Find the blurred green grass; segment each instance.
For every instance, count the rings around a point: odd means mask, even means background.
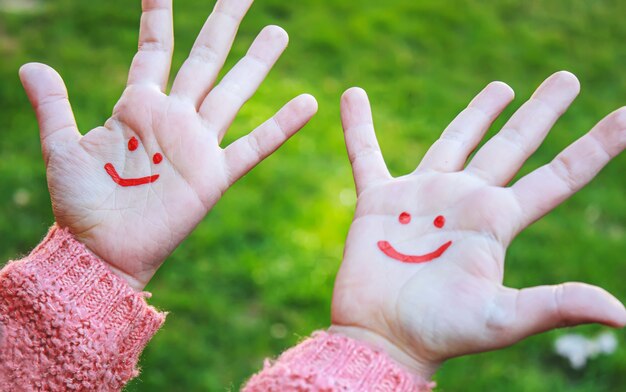
[[[333,278],[339,264],[354,205],[353,188],[339,123],[339,96],[352,84],[366,88],[371,95],[380,142],[393,174],[411,171],[442,129],[486,83],[503,79],[515,89],[518,97],[507,115],[550,73],[564,68],[577,74],[582,84],[581,96],[526,165],[524,173],[543,164],[607,113],[626,103],[626,47],[626,3],[614,1],[516,1],[482,2],[475,0],[436,2],[404,0],[303,0],[295,2],[258,0],[243,24],[228,65],[241,57],[257,32],[266,24],[280,24],[291,34],[291,46],[254,99],[243,110],[225,142],[247,133],[298,92],[310,92],[319,99],[320,113],[307,128],[233,188],[157,274],[148,289],[154,293],[152,303],[171,313],[165,326],[142,355],[143,374],[127,388],[131,391],[183,391],[235,389],[262,365],[263,358],[276,355],[316,329],[328,327]],[[35,121],[17,78],[17,68],[26,61],[46,62],[56,68],[66,80],[79,126],[84,132],[105,121],[124,87],[127,68],[135,51],[140,1],[116,0],[89,2],[74,0],[45,0],[40,8],[8,12],[2,0],[0,14],[0,113],[3,128],[0,140],[0,257],[6,261],[31,250],[52,222]],[[590,186],[521,235],[509,249],[505,283],[517,287],[574,280],[599,284],[626,301],[626,199],[626,156],[613,161]],[[509,349],[449,361],[436,376],[441,391],[472,390],[509,391],[617,391],[626,389],[626,333],[617,331],[622,346],[615,355],[594,359],[584,371],[572,371],[552,350],[553,341],[563,330],[532,338]],[[214,1],[175,1],[176,50],[173,70],[179,68]],[[591,336],[602,329],[594,326],[576,329]]]

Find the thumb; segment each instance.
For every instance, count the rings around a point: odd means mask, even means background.
[[[59,74],[47,65],[36,63],[29,63],[20,68],[19,75],[28,97],[36,113],[39,124],[43,155],[47,163],[50,151],[56,147],[73,141],[77,141],[80,137],[68,98],[67,90],[62,79]]]
[[[517,290],[506,288],[500,293],[499,304],[509,307],[514,315],[506,329],[513,343],[531,335],[557,328],[592,323],[598,323],[613,327],[624,327],[626,323],[626,310],[620,301],[603,289],[599,287],[581,283],[571,282],[553,286],[541,286]]]

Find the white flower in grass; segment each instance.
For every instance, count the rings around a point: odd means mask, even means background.
[[[605,332],[594,338],[590,339],[582,335],[576,334],[568,334],[560,336],[555,342],[555,352],[559,355],[569,360],[570,364],[573,368],[578,370],[584,368],[588,360],[596,357],[600,355],[608,355],[614,353],[617,348],[618,343],[615,335],[611,332]]]
[[[31,199],[31,195],[29,191],[25,189],[21,188],[14,193],[13,198],[14,203],[19,207],[23,207],[28,205],[29,204]]]

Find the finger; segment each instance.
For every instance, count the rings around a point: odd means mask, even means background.
[[[288,35],[283,29],[277,26],[267,26],[257,37],[246,55],[222,80],[209,94],[200,108],[200,113],[208,125],[217,132],[220,141],[243,105],[251,98],[285,49],[288,43]]]
[[[468,171],[484,179],[489,183],[495,185],[504,185],[512,179],[530,155],[534,153],[558,118],[565,112],[578,94],[580,89],[579,83],[575,76],[568,72],[562,71],[556,73],[543,82],[532,96],[511,118],[504,126],[501,131],[484,145],[476,154],[467,167]]]
[[[252,4],[253,0],[218,0],[214,10],[205,23],[192,49],[189,57],[184,63],[175,79],[172,89],[172,94],[191,100],[194,104],[198,108],[214,84],[219,72],[223,66],[232,45],[241,21]]]
[[[534,222],[575,193],[595,177],[600,170],[614,157],[626,148],[626,106],[604,118],[588,133],[560,153],[552,162],[538,169],[519,180],[511,188],[519,204],[519,210],[521,214],[521,221],[520,230]]]
[[[432,145],[416,170],[431,170],[449,172],[461,170],[464,166],[470,154],[476,147],[488,129],[495,120],[514,98],[514,92],[509,86],[501,82],[492,82],[475,97],[466,109],[461,112],[444,131],[439,139]]]
[[[174,43],[172,13],[172,0],[142,0],[142,7],[143,12],[141,18],[138,51],[134,58],[129,72],[128,85],[143,84],[153,84],[158,86],[161,91],[165,91],[168,82]]]
[[[575,283],[571,282],[554,286],[541,286],[519,290],[506,288],[502,290],[497,301],[503,310],[499,314],[511,314],[510,318],[505,319],[503,326],[508,340],[507,344],[511,344],[528,336],[557,328],[592,323],[598,323],[612,327],[622,327],[626,325],[626,310],[619,300],[601,288],[582,283]]]
[[[294,99],[285,105],[276,115],[249,134],[235,141],[224,150],[226,166],[229,173],[229,184],[233,183],[244,175],[260,162],[276,150],[289,138],[304,126],[317,111],[317,103],[314,97],[305,94]]]
[[[67,90],[60,75],[51,68],[43,64],[31,63],[21,67],[19,72],[20,78],[30,101],[37,115],[44,159],[47,164],[51,150],[69,143],[78,141],[81,137],[76,124],[68,98]]]
[[[348,90],[343,94],[341,102],[341,114],[345,141],[349,158],[352,166],[357,193],[358,195],[371,184],[380,181],[390,179],[391,177],[383,158],[375,133],[370,104],[366,92],[359,88],[353,88]]]

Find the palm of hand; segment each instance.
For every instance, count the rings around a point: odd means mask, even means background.
[[[377,331],[394,330],[385,333],[391,340],[400,335],[403,340],[395,343],[400,346],[419,347],[420,356],[433,361],[475,350],[477,346],[493,340],[485,340],[483,328],[488,316],[485,312],[496,293],[502,286],[506,231],[511,227],[505,218],[515,209],[515,201],[502,189],[491,187],[464,173],[425,173],[405,177],[369,188],[360,195],[354,221],[348,238],[340,277],[335,290],[335,299],[377,304],[375,313],[367,308],[365,314],[358,312],[339,312],[339,324],[354,325],[363,320],[375,321]],[[452,243],[441,256],[423,263],[409,263],[387,256],[378,246],[379,241],[388,241],[395,250],[406,255],[422,255],[431,253],[451,241]],[[446,219],[441,228],[434,224],[439,215]],[[356,308],[336,301],[334,306]],[[401,320],[397,325],[390,325],[389,320]],[[410,223],[399,217],[410,215]]]
[[[245,57],[214,86],[219,72],[225,61],[241,21],[253,0],[225,0],[219,2],[200,33],[188,58],[177,75],[169,95],[164,92],[168,82],[173,47],[172,4],[167,0],[142,0],[143,10],[138,50],[130,70],[127,87],[108,122],[83,136],[78,131],[63,82],[55,70],[40,64],[28,64],[19,71],[28,96],[37,112],[54,213],[60,227],[65,227],[138,291],[145,286],[162,262],[198,223],[232,184],[275,150],[307,123],[318,108],[312,96],[302,95],[289,102],[273,117],[248,134],[223,149],[219,144],[240,109],[254,93],[287,46],[289,36],[278,26],[267,26],[256,38]]]
[[[355,217],[348,236],[342,265],[336,280],[332,313],[333,325],[336,330],[380,345],[405,366],[429,376],[444,359],[507,346],[529,335],[560,326],[591,322],[599,322],[613,326],[626,325],[626,312],[618,300],[599,288],[577,283],[517,290],[502,286],[506,248],[517,233],[551,209],[591,179],[609,159],[623,149],[625,142],[614,112],[587,135],[562,153],[554,162],[529,175],[511,187],[503,187],[515,173],[527,155],[502,172],[489,173],[481,163],[493,158],[494,146],[503,147],[501,136],[507,128],[485,146],[464,170],[465,161],[489,124],[510,100],[502,84],[492,84],[451,124],[438,143],[434,145],[414,173],[395,179],[388,174],[375,138],[366,97],[362,91],[352,90],[345,95],[342,110],[348,150],[353,166],[358,195]],[[550,101],[568,82],[569,76],[557,73],[536,92],[537,100]],[[509,122],[514,124],[529,115],[529,110],[538,110],[530,100]],[[467,124],[467,143],[459,143],[458,136],[450,137],[460,124]],[[540,135],[525,135],[519,139],[528,145],[538,145],[542,139]],[[485,113],[482,120],[471,120],[478,108]],[[388,241],[394,252],[386,251],[379,241]],[[426,260],[401,256],[429,256]],[[580,164],[571,162],[575,157],[584,160]],[[459,158],[442,153],[457,153]],[[510,158],[515,161],[515,153],[509,153]],[[533,147],[520,150],[533,152]]]
[[[502,188],[490,187],[463,173],[454,173],[433,186],[448,194],[453,193],[457,196],[446,202],[446,226],[439,236],[451,238],[453,244],[442,257],[425,266],[434,269],[430,274],[415,274],[400,292],[398,302],[398,315],[410,329],[406,336],[420,336],[420,346],[425,352],[425,357],[435,361],[445,358],[510,344],[508,337],[497,334],[498,324],[513,316],[494,312],[498,293],[506,289],[502,286],[505,253],[512,227],[509,219],[518,210],[514,198]],[[431,197],[444,201],[446,196],[434,191]]]
[[[158,90],[140,86],[126,91],[106,125],[95,129],[84,136],[79,143],[67,145],[54,151],[48,164],[48,179],[55,215],[59,224],[67,228],[93,251],[121,272],[134,276],[156,269],[163,260],[186,236],[216,202],[231,183],[227,177],[223,155],[214,133],[205,128],[193,105],[173,97],[167,97]],[[112,164],[121,177],[127,179],[159,175],[155,182],[134,186],[119,186],[105,170],[105,164]],[[128,147],[131,138],[138,140],[138,147],[132,150]],[[161,154],[163,161],[155,160],[155,154]]]

